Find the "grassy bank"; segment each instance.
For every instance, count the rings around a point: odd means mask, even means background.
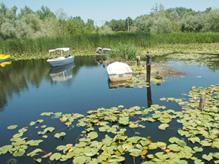
[[[167,53],[171,53],[178,52],[182,53],[186,52],[205,53],[219,54],[219,33],[182,33],[160,34],[131,33],[117,33],[115,34],[99,34],[81,35],[64,38],[41,38],[33,40],[32,39],[12,40],[0,41],[0,51],[3,53],[7,53],[11,54],[14,59],[47,58],[48,56],[48,49],[59,47],[71,47],[74,55],[94,55],[96,47],[109,47],[113,49],[120,49],[124,47],[124,46],[133,47],[139,51],[136,53],[141,54],[148,51],[156,55],[161,55]]]

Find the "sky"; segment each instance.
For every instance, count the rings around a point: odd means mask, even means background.
[[[150,13],[152,8],[157,4],[162,4],[165,8],[182,7],[191,8],[195,10],[204,10],[209,7],[219,8],[219,0],[0,0],[0,2],[5,4],[7,7],[11,7],[15,5],[19,8],[18,9],[22,8],[25,6],[31,7],[34,11],[40,9],[43,5],[48,7],[55,12],[63,10],[68,16],[81,16],[85,21],[89,18],[94,20],[96,25],[102,25],[105,21],[113,19],[123,19],[129,16],[132,18],[134,18],[141,15]]]

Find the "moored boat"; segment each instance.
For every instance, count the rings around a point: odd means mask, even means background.
[[[9,54],[0,54],[0,63],[7,61],[9,61],[11,57]]]
[[[46,61],[53,67],[56,67],[65,65],[73,63],[74,59],[73,55],[72,57],[70,53],[70,48],[56,48],[58,49],[53,49],[49,50],[50,57],[51,55],[51,54],[55,54],[55,57],[51,58],[50,58]]]
[[[126,81],[132,79],[132,71],[129,65],[125,63],[119,62],[115,62],[110,64],[107,66],[107,71],[109,78],[110,81],[113,82],[117,82]]]

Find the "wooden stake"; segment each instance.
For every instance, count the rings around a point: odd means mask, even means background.
[[[200,97],[199,105],[199,109],[202,110],[204,110],[205,104],[205,93],[202,93]]]
[[[140,66],[140,60],[141,62],[140,56],[136,56],[137,67],[138,66]]]

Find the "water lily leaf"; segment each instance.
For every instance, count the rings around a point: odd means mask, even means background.
[[[43,150],[39,148],[36,149],[27,154],[27,156],[33,157],[39,154],[39,153],[43,152]]]
[[[197,147],[197,146],[192,149],[196,152],[202,152],[203,150],[203,148],[199,147]]]
[[[186,142],[182,140],[180,140],[180,139],[175,137],[171,137],[169,140],[170,143],[175,143],[181,146],[186,146]]]
[[[29,128],[25,127],[18,130],[18,132],[22,134],[26,132],[28,129]]]
[[[120,163],[125,160],[125,157],[121,156],[120,156],[115,155],[111,156],[108,162],[113,163]]]
[[[29,125],[32,126],[34,126],[36,123],[37,122],[31,121]]]
[[[162,130],[164,130],[168,127],[170,126],[167,124],[160,124],[158,128]]]
[[[123,125],[128,125],[129,123],[129,117],[120,117],[119,119],[119,123]]]
[[[88,133],[88,136],[87,137],[91,139],[94,139],[98,137],[98,136],[97,132],[92,132]]]
[[[12,145],[6,145],[1,147],[0,148],[0,155],[3,155],[7,153],[7,151],[8,153],[10,149],[11,151]]]
[[[219,141],[213,141],[212,146],[214,148],[219,149]]]
[[[40,158],[38,158],[33,160],[37,161],[35,162],[41,163],[42,161],[42,159]]]
[[[187,140],[189,140],[193,143],[197,143],[195,142],[200,143],[200,139],[197,137],[192,137]]]
[[[42,158],[47,158],[51,156],[52,154],[52,152],[50,152],[42,156]]]
[[[13,156],[16,157],[20,157],[24,155],[25,154],[25,150],[23,149],[20,149],[16,150],[14,153],[13,151]]]
[[[130,155],[136,157],[141,156],[141,153],[142,151],[138,149],[133,148],[135,149],[130,149],[129,151]]]
[[[84,155],[90,157],[91,157],[97,154],[99,150],[97,148],[93,148],[87,147],[84,149]]]
[[[42,115],[40,116],[50,116],[54,114],[51,112],[45,112],[40,114]]]
[[[137,136],[134,136],[129,138],[128,137],[127,142],[134,143],[138,143],[139,140],[141,140],[141,137]]]
[[[42,142],[44,141],[42,140],[29,140],[31,141],[27,141],[27,145],[33,146],[37,146]]]
[[[64,132],[59,132],[61,133],[56,133],[54,136],[54,137],[59,139],[60,138],[65,136],[67,134]]]
[[[56,150],[61,151],[65,150],[66,148],[66,146],[64,145],[59,145],[61,146],[57,146],[56,149]]]
[[[60,159],[62,155],[59,153],[55,153],[51,155],[50,158],[51,161],[58,160]]]
[[[42,133],[42,134],[51,133],[56,129],[53,127],[48,127],[44,129]]]
[[[201,157],[204,159],[208,161],[212,160],[213,159],[212,154],[207,155],[205,154]]]
[[[85,164],[89,162],[90,160],[91,162],[91,158],[89,157],[83,156],[79,156],[75,158],[74,157],[73,163],[76,164]]]
[[[41,128],[46,128],[47,126],[46,125],[42,125]]]
[[[168,145],[168,147],[171,151],[178,152],[182,149],[177,145],[175,144],[170,144],[172,145]]]
[[[15,125],[11,125],[6,128],[9,130],[13,130],[17,128],[18,126],[14,124]]]
[[[158,148],[158,145],[155,143],[150,143],[148,147],[149,150],[153,150]]]

